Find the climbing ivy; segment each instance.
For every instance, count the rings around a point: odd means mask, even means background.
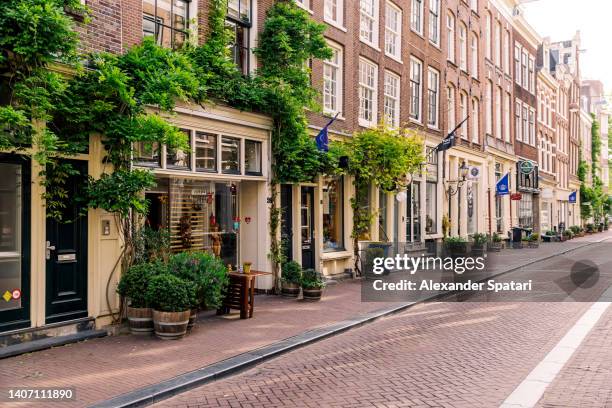
[[[359,276],[361,269],[360,261],[359,242],[360,238],[369,233],[372,219],[375,215],[361,204],[367,196],[370,185],[389,191],[399,191],[405,189],[410,181],[406,176],[418,172],[425,161],[423,142],[421,138],[415,130],[403,129],[393,129],[382,124],[377,127],[364,130],[355,134],[348,140],[338,144],[333,149],[338,149],[336,154],[346,155],[348,159],[348,168],[345,172],[352,176],[354,185],[354,194],[350,201],[353,214],[353,227],[351,236],[353,240],[354,262],[355,273]]]

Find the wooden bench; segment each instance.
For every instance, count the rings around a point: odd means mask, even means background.
[[[269,275],[272,273],[255,271],[251,271],[251,273],[247,274],[236,272],[229,272],[229,284],[227,288],[225,298],[221,307],[217,310],[217,314],[221,315],[229,313],[231,308],[240,310],[240,318],[243,319],[251,318],[253,316],[254,302],[254,297],[255,281],[257,277]]]

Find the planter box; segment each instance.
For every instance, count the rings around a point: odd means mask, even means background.
[[[192,310],[188,310],[180,312],[166,312],[154,310],[153,313],[153,317],[155,332],[157,337],[163,340],[176,340],[181,338],[186,334],[190,316]]]
[[[300,288],[299,284],[295,283],[282,282],[281,285],[281,290],[282,296],[289,297],[297,298],[299,294],[300,290]]]
[[[150,308],[135,308],[128,306],[127,309],[127,316],[129,327],[131,333],[137,335],[150,335],[154,331],[153,314],[153,310]]]
[[[321,299],[322,293],[322,289],[310,289],[302,288],[303,298],[305,300],[317,301]]]

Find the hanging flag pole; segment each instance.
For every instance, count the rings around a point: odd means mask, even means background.
[[[443,140],[441,143],[431,150],[426,158],[427,161],[429,161],[429,157],[434,154],[441,151],[443,152],[449,149],[455,145],[456,132],[460,129],[463,124],[469,119],[469,114],[465,119],[458,124]]]
[[[330,151],[329,150],[329,142],[328,129],[333,123],[337,118],[341,112],[338,112],[321,130],[315,138],[318,150],[326,152]]]

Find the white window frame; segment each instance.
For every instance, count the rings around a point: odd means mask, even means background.
[[[500,21],[496,19],[495,22],[495,42],[494,40],[495,48],[495,64],[499,67],[501,67],[502,61],[502,54],[501,50],[502,44],[502,30],[501,23]]]
[[[310,12],[311,11],[310,0],[295,0],[297,5],[300,7],[301,7]]]
[[[400,113],[401,77],[393,72],[385,70],[384,87],[384,120],[387,125],[393,128],[399,128],[400,124]],[[391,108],[394,110],[393,117],[390,117],[391,113]]]
[[[503,132],[502,121],[502,89],[498,86],[496,90],[495,101],[495,137],[499,139],[503,139],[502,130]]]
[[[389,1],[386,1],[385,10],[385,54],[394,59],[401,62],[402,42],[402,10],[393,3]],[[394,12],[397,18],[395,27],[391,27],[387,24],[390,22],[390,14]],[[395,48],[395,52],[392,52],[391,47]]]
[[[476,12],[478,12],[478,0],[470,0],[470,8]]]
[[[488,135],[492,135],[493,133],[493,84],[491,80],[487,80],[486,86],[485,117],[485,131]]]
[[[456,110],[455,91],[455,87],[451,85],[447,85],[447,122],[448,132],[452,131],[456,125]]]
[[[358,121],[360,126],[369,127],[377,124],[377,115],[378,107],[377,103],[378,95],[378,65],[364,58],[359,58],[359,117]],[[365,112],[364,103],[364,95],[365,91],[371,92],[371,118],[369,119],[364,116]],[[368,82],[368,78],[364,77],[364,75],[369,76],[370,74],[363,71],[368,68],[372,68],[372,83],[364,82],[364,78]]]
[[[410,62],[410,100],[409,111],[410,119],[419,123],[422,123],[422,111],[423,77],[423,62],[417,58],[411,57]],[[419,78],[417,94],[416,97],[413,93],[413,84],[415,81],[415,67],[418,67],[418,74]],[[417,110],[415,113],[412,108],[416,108]],[[416,98],[416,107],[415,104],[415,96]]]
[[[487,59],[491,60],[492,52],[491,47],[492,49],[492,16],[490,12],[486,12],[485,31],[485,55]]]
[[[411,30],[417,33],[423,37],[423,22],[424,0],[411,0],[411,15],[410,24]],[[417,12],[418,10],[418,16]]]
[[[435,69],[431,67],[428,67],[428,121],[428,126],[435,129],[439,129],[439,125],[440,87],[439,88],[440,81],[440,73]],[[431,102],[433,97],[433,103]]]
[[[504,42],[503,46],[504,50],[503,52],[504,56],[503,55],[504,72],[508,74],[512,73],[511,72],[510,53],[510,34],[508,30],[504,30]]]
[[[441,19],[440,15],[441,9],[441,0],[429,0],[429,39],[432,44],[439,46],[440,44],[440,23]]]
[[[536,114],[535,109],[534,109],[530,107],[529,110],[529,120],[530,144],[535,147],[536,145],[536,129],[535,120]]]
[[[323,79],[323,109],[325,113],[335,114],[339,112],[342,116],[343,102],[343,49],[340,45],[328,41],[328,45],[334,53],[337,53],[337,61],[329,60],[324,60]],[[327,81],[332,79],[327,77],[326,72],[326,67],[329,67],[336,70],[336,85],[335,87],[336,109],[327,106],[326,100],[327,88]]]
[[[479,61],[478,38],[477,34],[474,32],[472,32],[471,41],[471,74],[473,78],[478,78],[479,72],[479,66],[478,68]]]
[[[528,90],[533,94],[535,94],[535,61],[534,57],[530,55],[528,58],[529,84],[529,88]]]
[[[522,104],[519,100],[515,100],[515,136],[517,141],[522,141]]]
[[[511,99],[510,93],[506,92],[504,94],[504,140],[509,143],[511,135],[510,125],[511,115],[510,109]]]
[[[378,50],[379,34],[379,0],[360,0],[360,40]],[[364,35],[364,27],[368,27],[368,31],[365,37]],[[371,10],[367,10],[367,4],[371,4],[372,8]],[[371,22],[371,31],[369,26]],[[372,38],[370,39],[370,34]]]
[[[479,143],[480,118],[479,111],[479,101],[475,96],[472,100],[472,143]]]
[[[523,49],[521,55],[521,62],[522,60],[521,69],[522,82],[521,86],[525,89],[528,89],[529,83],[528,59],[528,54],[527,50]]]
[[[447,13],[446,25],[447,29],[447,59],[455,64],[456,59],[455,38],[455,17],[449,10]]]
[[[467,72],[468,68],[467,67],[467,33],[468,31],[466,25],[460,22],[459,27],[459,49],[460,53],[459,58],[459,65],[461,69]]]
[[[344,0],[324,0],[324,21],[330,24],[339,28],[344,29]],[[336,20],[331,16],[329,12],[332,7],[335,7],[336,11]]]
[[[519,44],[515,44],[514,53],[515,76],[515,81],[518,85],[522,85],[521,71],[522,69],[521,60],[522,52],[521,48]]]
[[[468,109],[469,99],[467,93],[463,91],[460,91],[460,117],[460,121],[465,120],[468,116]],[[469,121],[463,124],[459,130],[461,138],[467,140],[468,138],[467,124]]]

